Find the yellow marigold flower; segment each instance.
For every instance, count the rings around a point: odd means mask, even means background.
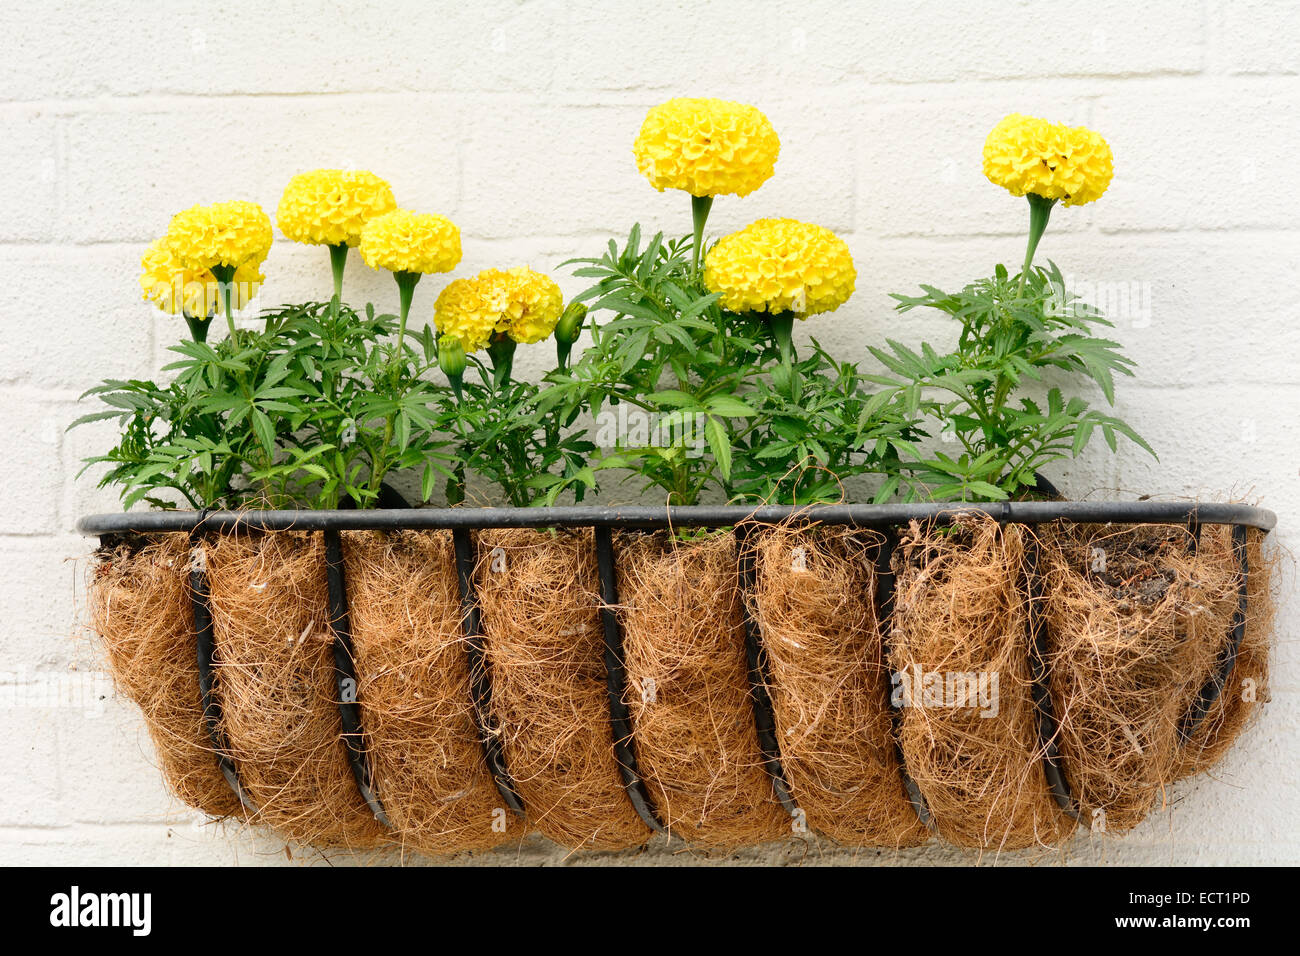
[[[397,206],[390,184],[367,170],[319,169],[295,175],[285,188],[276,211],[276,221],[285,236],[294,241],[310,244],[357,246],[362,230],[368,219],[396,210]]]
[[[249,261],[265,259],[272,242],[271,221],[259,204],[243,201],[229,201],[205,206],[197,205],[174,216],[169,226],[166,239],[169,250],[186,269],[208,270],[215,266],[238,267]]]
[[[650,109],[634,145],[637,167],[657,190],[680,189],[698,197],[731,194],[745,196],[760,187],[773,173],[780,146],[779,138],[766,116],[754,106],[709,98],[675,98]]]
[[[983,150],[983,172],[989,180],[1018,196],[1030,193],[1071,206],[1095,201],[1105,192],[1113,177],[1113,159],[1110,147],[1101,135],[1085,127],[1070,127],[1019,114],[1010,114],[999,122],[988,135]]]
[[[434,214],[421,214],[399,209],[370,219],[363,228],[359,248],[362,258],[371,268],[422,274],[448,272],[455,268],[462,256],[460,230],[448,218]]]
[[[463,278],[452,281],[440,293],[435,304],[435,326],[440,334],[452,336],[459,341],[465,352],[473,352],[484,347],[496,330],[497,314],[486,300],[475,278]]]
[[[435,322],[438,332],[456,337],[467,353],[487,346],[495,334],[503,334],[523,345],[541,341],[552,333],[563,311],[563,295],[557,284],[547,276],[525,267],[518,267],[507,270],[488,269],[471,278],[455,280],[442,290],[435,305]]]
[[[833,311],[846,301],[854,291],[856,273],[848,245],[828,229],[794,219],[762,219],[717,241],[705,259],[704,281],[708,290],[721,293],[720,301],[724,308],[736,312],[794,313],[805,319],[808,315]]]
[[[170,314],[182,313],[195,318],[205,318],[222,308],[221,294],[217,280],[210,271],[187,268],[173,253],[165,237],[151,243],[142,258],[140,281],[144,299],[153,302],[159,309]],[[232,308],[241,309],[256,296],[265,277],[260,270],[263,259],[248,259],[236,269],[232,282]]]

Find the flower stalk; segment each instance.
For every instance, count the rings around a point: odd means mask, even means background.
[[[713,195],[697,196],[692,195],[692,211],[694,238],[693,251],[693,273],[698,276],[700,269],[704,230],[714,199]]]
[[[395,369],[401,362],[410,309],[413,299],[414,288],[422,275],[417,272],[412,272],[398,271],[393,274],[399,289],[399,330],[396,348],[393,359]]]
[[[328,246],[329,250],[333,280],[333,296],[340,302],[345,268],[349,248],[345,242]]]
[[[186,311],[183,315],[189,329],[191,337],[193,341],[202,343],[206,341],[212,318],[212,315],[201,317],[192,315]]]
[[[516,341],[507,334],[497,334],[488,346],[488,351],[493,367],[493,386],[495,390],[501,390],[511,377],[514,355],[517,345]]]
[[[1030,225],[1026,253],[1019,282],[1018,293],[1023,292],[1025,282],[1040,240],[1046,229],[1055,200],[1045,198],[1036,194],[1031,193],[1026,196],[1030,207]]]
[[[768,315],[768,324],[778,348],[782,364],[788,368],[792,366],[794,361],[794,351],[792,341],[792,333],[795,314],[791,311],[782,311]]]
[[[218,284],[218,291],[221,298],[221,304],[226,318],[230,336],[233,342],[238,340],[238,334],[234,321],[232,296],[233,288],[233,278],[237,267],[221,264],[211,266],[211,271]]]

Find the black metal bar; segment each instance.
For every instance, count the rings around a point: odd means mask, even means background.
[[[474,717],[482,742],[486,761],[499,792],[509,808],[522,817],[526,812],[507,768],[500,737],[491,727],[491,683],[482,638],[481,612],[478,604],[474,582],[474,550],[468,527],[459,527],[453,530],[453,540],[462,607],[463,625],[474,706]]]
[[[214,669],[217,664],[213,621],[210,604],[210,590],[206,570],[206,557],[197,528],[191,533],[191,544],[189,588],[193,613],[199,690],[205,726],[221,773],[243,806],[254,813],[258,810],[241,786],[236,766],[230,754],[229,744],[222,727],[222,707],[214,692]]]
[[[744,630],[749,687],[757,736],[765,767],[771,779],[775,795],[788,813],[794,816],[799,812],[783,770],[771,699],[767,688],[768,678],[768,662],[758,623],[753,615],[750,603],[756,579],[755,555],[748,542],[749,526],[740,524],[735,531],[741,611]]]
[[[1063,520],[1079,523],[1185,523],[1196,515],[1203,523],[1250,526],[1267,532],[1277,524],[1272,511],[1231,503],[1017,501],[1013,502],[953,505],[943,503],[868,505],[760,506],[588,507],[489,508],[336,510],[279,510],[217,511],[207,515],[204,528],[221,533],[241,529],[301,531],[547,527],[625,527],[629,528],[728,527],[744,523],[776,523],[792,519],[828,524],[878,528],[904,525],[913,520],[947,522],[965,513],[982,513],[1007,522],[1034,524]],[[88,516],[77,523],[79,532],[89,535],[192,531],[198,519],[198,511],[146,511]]]
[[[873,600],[878,630],[882,643],[881,649],[882,661],[888,668],[891,618],[893,613],[896,577],[892,567],[892,559],[898,542],[895,531],[887,530],[877,553],[875,564],[875,586]],[[897,762],[903,788],[918,818],[929,831],[936,832],[936,826],[919,787],[909,774],[901,742],[902,701],[895,702],[893,689],[901,686],[900,674],[890,668],[889,700],[891,711],[891,724]]]
[[[1216,671],[1201,689],[1198,695],[1179,725],[1180,742],[1185,745],[1195,734],[1200,725],[1224,690],[1235,667],[1239,650],[1244,639],[1248,606],[1248,586],[1249,564],[1247,528],[1242,526],[1233,526],[1232,541],[1239,568],[1238,603],[1234,613],[1229,641],[1221,653]]]
[[[1027,607],[1027,627],[1030,639],[1028,656],[1031,675],[1031,692],[1036,714],[1037,733],[1042,753],[1042,765],[1047,783],[1059,808],[1067,815],[1077,821],[1081,818],[1064,774],[1057,738],[1059,729],[1050,692],[1049,635],[1045,616],[1042,612],[1041,581],[1038,572],[1038,544],[1031,538],[1026,543],[1025,585],[1028,598]]]
[[[347,757],[359,792],[378,821],[386,827],[392,827],[374,787],[372,770],[367,757],[362,726],[348,602],[340,532],[332,529],[324,532],[329,610],[329,623],[334,636],[333,649],[339,711]]]
[[[665,828],[658,818],[640,773],[635,750],[635,742],[629,709],[625,699],[626,675],[622,630],[614,607],[619,603],[611,531],[608,527],[598,527],[593,530],[602,598],[601,615],[604,633],[604,660],[607,673],[607,686],[614,753],[628,798],[640,819],[653,831],[662,832]]]

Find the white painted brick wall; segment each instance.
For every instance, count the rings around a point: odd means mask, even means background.
[[[1141,366],[1141,381],[1121,383],[1119,408],[1161,451],[1159,464],[1126,447],[1114,458],[1097,449],[1058,475],[1070,493],[1249,495],[1279,513],[1278,546],[1300,542],[1300,274],[1296,160],[1300,150],[1300,6],[1284,0],[1070,4],[915,2],[848,4],[834,0],[598,3],[593,0],[455,3],[320,2],[139,5],[28,1],[0,8],[0,165],[7,188],[0,223],[0,424],[0,691],[4,694],[0,863],[274,863],[290,859],[280,842],[230,827],[203,826],[164,794],[134,706],[114,699],[56,706],[35,692],[96,664],[79,622],[87,543],[72,530],[79,514],[115,508],[115,497],[74,479],[81,457],[103,447],[111,425],[64,434],[79,392],[102,377],[153,373],[181,328],[139,301],[135,272],[142,247],[185,205],[239,197],[273,208],[288,176],[307,167],[356,164],[389,177],[403,205],[450,214],[465,232],[462,274],[520,262],[551,269],[568,256],[593,254],[634,221],[681,232],[689,226],[682,196],[652,192],[636,172],[629,149],[646,107],[674,94],[717,95],[756,103],[772,118],[784,144],[775,179],[747,200],[720,199],[712,225],[722,231],[764,215],[796,215],[845,233],[859,265],[859,292],[846,308],[800,327],[850,357],[884,336],[949,341],[953,332],[935,318],[891,313],[887,295],[924,281],[954,285],[1021,255],[1025,207],[982,179],[978,156],[986,129],[1013,109],[1097,127],[1116,151],[1116,181],[1099,204],[1057,212],[1041,252],[1078,280],[1138,284],[1150,313],[1118,316],[1117,336]],[[1297,753],[1300,689],[1294,571],[1287,569],[1272,704],[1216,774],[1178,788],[1172,807],[1124,839],[1079,840],[1048,861],[1140,863],[1300,862]],[[323,252],[278,242],[268,262],[264,304],[320,295],[328,280]],[[831,862],[955,861],[969,858],[937,847],[897,855],[819,850]],[[393,285],[353,260],[347,288],[391,308]],[[483,860],[557,863],[564,855],[539,841]],[[780,846],[741,853],[742,861],[797,862],[804,851]],[[416,321],[426,321],[441,281],[427,280],[417,292]],[[521,366],[535,371],[551,359],[549,349],[521,351]],[[319,854],[294,848],[292,861],[318,861]]]

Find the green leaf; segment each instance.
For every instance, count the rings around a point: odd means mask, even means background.
[[[754,417],[759,413],[748,404],[733,395],[713,395],[704,402],[704,407],[713,414],[725,417]]]
[[[732,459],[732,448],[725,429],[720,420],[711,416],[707,420],[705,426],[705,435],[711,452],[718,466],[719,471],[724,480],[730,478]]]

